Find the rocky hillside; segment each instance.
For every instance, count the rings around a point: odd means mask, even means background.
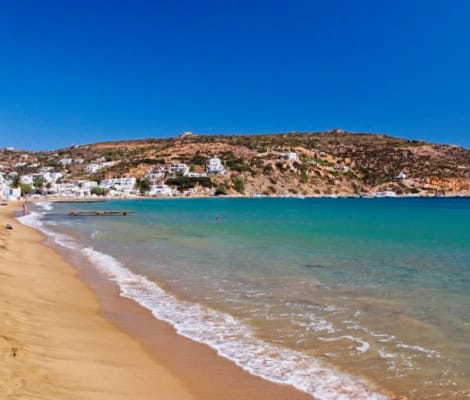
[[[374,134],[349,133],[339,130],[326,132],[288,133],[284,134],[229,136],[186,135],[176,138],[97,143],[60,150],[56,152],[22,153],[3,151],[0,155],[0,163],[4,168],[10,168],[19,162],[28,164],[17,168],[32,168],[26,165],[51,166],[59,170],[64,169],[59,163],[60,159],[69,158],[80,161],[66,167],[69,179],[100,179],[112,177],[129,176],[142,177],[151,167],[178,162],[185,163],[195,172],[203,171],[208,158],[216,156],[222,160],[226,170],[226,174],[210,176],[210,186],[222,188],[226,194],[277,194],[328,195],[365,194],[373,192],[391,190],[399,194],[415,193],[426,194],[468,194],[470,190],[470,150],[455,146],[435,144]],[[84,166],[100,158],[117,162],[93,175],[85,173]],[[297,159],[286,160],[286,153],[295,153]]]

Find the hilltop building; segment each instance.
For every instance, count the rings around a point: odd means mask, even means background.
[[[207,173],[215,173],[215,174],[223,172],[224,169],[222,163],[220,159],[216,157],[212,158],[208,161],[206,168]]]

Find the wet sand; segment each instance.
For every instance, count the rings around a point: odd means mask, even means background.
[[[19,206],[0,207],[0,288],[2,305],[0,309],[0,397],[15,399],[201,399],[280,399],[306,400],[312,398],[290,387],[272,383],[247,373],[231,362],[220,357],[208,347],[180,336],[166,323],[156,320],[150,313],[131,301],[120,297],[117,288],[94,271],[82,267],[78,269],[81,280],[77,276],[77,270],[57,252],[43,244],[44,238],[40,233],[17,222],[11,215]],[[7,222],[15,228],[11,231],[4,228]]]

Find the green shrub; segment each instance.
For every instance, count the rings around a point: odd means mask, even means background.
[[[196,177],[179,176],[167,179],[165,183],[172,186],[176,186],[179,191],[195,188],[194,187],[198,184],[204,187],[209,188],[213,187],[213,183],[210,178],[206,177]]]
[[[234,178],[233,177],[232,183],[233,181],[233,186],[236,191],[242,194],[245,192],[245,187],[244,180],[242,176],[238,176]]]
[[[306,172],[304,171],[302,171],[300,177],[301,182],[305,184],[309,182],[309,178]]]
[[[143,194],[144,194],[150,191],[150,187],[151,185],[149,180],[147,179],[138,179],[136,182],[136,188],[139,189],[140,193]]]
[[[93,187],[90,191],[90,193],[98,196],[104,196],[108,194],[109,193],[109,189],[98,187]]]
[[[218,185],[214,194],[216,196],[222,195],[226,195],[227,193],[227,186],[223,183],[222,183]]]
[[[199,154],[194,155],[189,161],[192,164],[201,166],[205,166],[207,162],[207,158]]]
[[[20,186],[22,195],[25,195],[33,193],[34,191],[33,187],[29,184],[25,184],[21,183]]]

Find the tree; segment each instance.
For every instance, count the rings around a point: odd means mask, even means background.
[[[233,179],[233,186],[236,191],[242,194],[245,192],[245,187],[244,180],[242,176],[238,176]]]
[[[22,195],[25,195],[33,193],[34,191],[33,187],[29,184],[21,184],[20,182],[20,186]]]
[[[93,187],[90,191],[90,193],[98,196],[105,196],[107,193],[108,195],[109,190],[105,188],[103,188],[96,186],[97,187]]]
[[[137,187],[142,195],[150,191],[150,181],[147,179],[138,179],[136,182],[136,189]]]
[[[40,189],[43,188],[44,184],[44,178],[42,176],[38,176],[33,179],[33,184],[36,189]]]
[[[226,195],[227,193],[227,188],[226,184],[222,183],[218,185],[214,194],[216,196],[222,195]]]
[[[18,175],[14,175],[12,179],[12,183],[11,184],[12,188],[16,188],[20,187],[21,182],[20,180],[20,176]]]

